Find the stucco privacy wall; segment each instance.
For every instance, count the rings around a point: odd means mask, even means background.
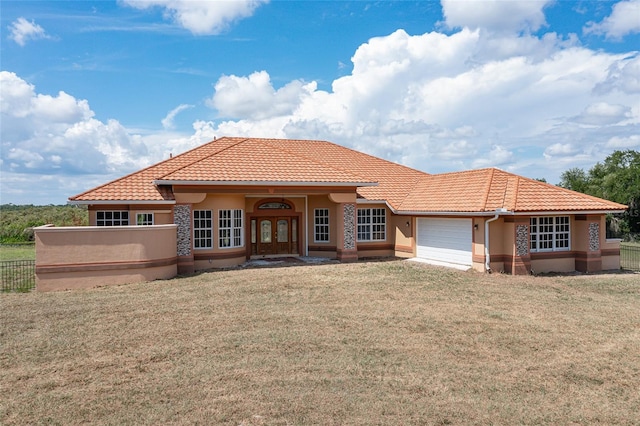
[[[36,252],[36,287],[38,291],[47,291],[86,288],[172,278],[177,274],[176,237],[176,225],[94,227],[63,227],[43,226],[35,229]]]

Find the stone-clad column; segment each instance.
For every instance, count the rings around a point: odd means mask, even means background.
[[[194,258],[192,244],[192,208],[191,204],[179,204],[174,206],[174,222],[177,226],[177,245],[178,267],[178,274],[190,274],[194,272]]]
[[[601,243],[600,245],[601,235],[600,223],[602,217],[598,215],[577,215],[575,219],[575,230],[571,231],[575,233],[573,240],[575,241],[575,270],[582,272],[596,272],[602,270]]]
[[[518,218],[515,222],[515,238],[513,262],[511,267],[513,275],[526,275],[530,273],[531,267],[529,233],[529,218],[524,218],[522,219]]]
[[[357,239],[357,232],[356,205],[352,203],[340,203],[337,207],[338,218],[337,259],[343,262],[355,261],[358,259],[356,237]]]

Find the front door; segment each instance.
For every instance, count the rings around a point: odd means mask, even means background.
[[[261,217],[252,220],[252,254],[259,255],[298,254],[298,221],[296,217]]]

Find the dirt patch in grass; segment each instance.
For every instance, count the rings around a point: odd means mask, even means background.
[[[188,278],[74,292],[1,295],[0,424],[218,424],[241,425],[338,424],[640,424],[640,275],[625,274],[561,277],[518,277],[461,272],[403,261],[245,269],[211,272]]]

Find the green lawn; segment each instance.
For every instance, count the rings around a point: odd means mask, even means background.
[[[0,261],[15,260],[35,260],[35,244],[17,244],[13,245],[0,245]]]
[[[217,271],[186,278],[81,291],[0,295],[2,334],[0,349],[1,425],[43,424],[137,424],[308,425],[581,424],[640,425],[640,274],[615,274],[535,277],[461,272],[402,261],[360,263]]]

